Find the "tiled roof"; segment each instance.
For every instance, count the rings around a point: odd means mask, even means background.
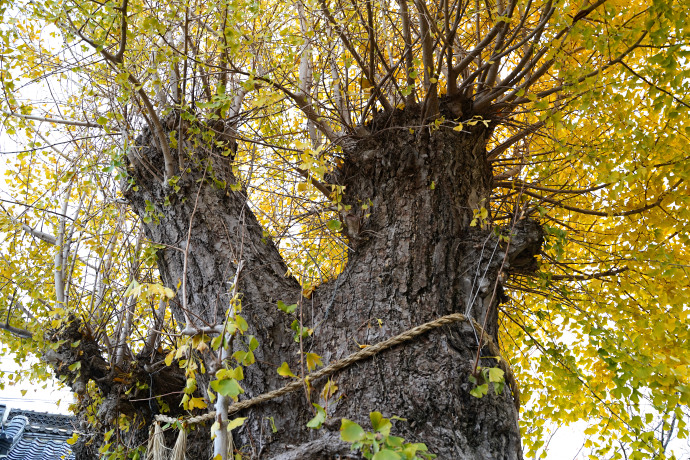
[[[73,429],[73,425],[74,417],[72,416],[57,414],[53,414],[17,409],[14,408],[9,411],[8,420],[9,420],[18,415],[25,416],[32,427],[47,427],[66,430],[70,432],[69,436],[71,436],[71,432]]]
[[[7,421],[0,429],[0,460],[74,460],[74,456],[69,445],[65,441],[72,436],[73,429],[72,424],[74,418],[69,416],[16,409],[11,409],[8,415]],[[4,413],[5,406],[0,404],[0,408]]]
[[[23,416],[19,416],[9,421],[2,431],[0,433],[0,445],[13,442],[13,440],[22,434],[28,423],[28,419]]]
[[[71,450],[70,446],[63,441],[40,439],[22,439],[12,448],[5,460],[50,460],[57,459],[74,460],[74,455]]]

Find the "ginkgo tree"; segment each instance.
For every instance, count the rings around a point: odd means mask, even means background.
[[[3,347],[22,362],[29,353],[42,357],[29,374],[6,375],[3,383],[55,374],[74,390],[81,431],[74,448],[78,458],[158,458],[153,425],[163,415],[178,420],[165,426],[168,445],[180,430],[188,458],[346,459],[353,449],[367,458],[517,459],[544,455],[550,429],[578,421],[587,422],[585,447],[592,458],[671,458],[669,440],[687,435],[686,414],[690,393],[688,311],[689,174],[688,140],[690,4],[683,0],[618,1],[484,0],[333,0],[277,1],[18,0],[1,2],[0,76],[4,132],[22,147],[8,154],[1,203],[0,309]],[[384,350],[376,345],[431,321],[430,329]],[[287,385],[296,390],[237,411],[233,407]],[[373,355],[354,363],[344,358],[369,348]],[[329,364],[338,369],[308,377]]]

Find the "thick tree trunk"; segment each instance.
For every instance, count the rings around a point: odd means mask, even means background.
[[[508,245],[493,232],[470,226],[474,210],[488,206],[492,178],[484,147],[491,130],[480,124],[463,133],[446,129],[410,129],[420,124],[419,113],[414,108],[378,116],[371,137],[347,144],[344,164],[333,178],[345,187],[343,220],[350,243],[349,262],[339,278],[318,288],[309,299],[300,300],[306,323],[315,333],[304,342],[305,350],[321,355],[326,365],[360,349],[359,344],[373,344],[443,315],[459,312],[476,319],[494,339],[498,331],[497,306],[503,296],[498,271],[534,269],[532,260],[541,243],[541,231],[533,222],[519,222]],[[480,333],[468,322],[442,327],[333,375],[339,391],[327,404],[328,420],[321,431],[308,429],[305,424],[313,416],[310,402],[317,402],[325,380],[314,382],[309,402],[303,390],[240,413],[250,419],[234,435],[235,447],[251,458],[317,459],[348,455],[348,446],[336,441],[340,418],[346,417],[369,429],[368,414],[375,410],[407,419],[395,423],[394,434],[425,444],[442,459],[520,459],[521,451],[516,405],[509,385],[502,394],[490,393],[480,399],[470,395]],[[159,255],[160,274],[167,285],[176,289],[186,276],[187,312],[183,312],[181,299],[172,308],[179,322],[188,317],[192,327],[220,325],[229,301],[228,293],[238,260],[245,261],[239,289],[243,296],[243,313],[260,344],[256,364],[248,367],[243,383],[247,399],[286,384],[275,371],[286,360],[294,371],[300,369],[298,349],[289,326],[293,318],[276,309],[276,301],[299,302],[301,289],[295,280],[285,276],[287,269],[274,245],[265,238],[242,193],[230,191],[229,185],[234,183],[229,158],[207,154],[203,156],[197,152],[178,182],[179,190],[161,184],[143,166],[131,171],[136,185],[125,194],[139,215],[153,217],[145,229],[148,239],[167,246]],[[145,162],[161,168],[162,157],[149,133],[139,138]],[[482,357],[479,366],[497,367],[496,357]],[[190,222],[192,226],[186,273],[184,259]]]
[[[263,231],[247,204],[245,193],[230,191],[236,181],[231,172],[231,158],[202,149],[194,149],[190,154],[186,170],[179,177],[174,186],[164,185],[146,168],[134,168],[131,172],[135,185],[128,188],[126,195],[136,212],[144,219],[146,236],[151,241],[165,245],[158,253],[158,266],[163,282],[178,292],[170,306],[181,328],[200,330],[223,324],[231,296],[232,283],[239,262],[244,261],[238,290],[242,298],[242,315],[250,325],[247,335],[239,340],[247,341],[246,336],[254,335],[262,346],[255,353],[257,362],[245,369],[245,378],[241,383],[246,391],[245,397],[253,397],[285,384],[276,371],[283,361],[294,362],[295,356],[293,334],[290,328],[291,320],[280,313],[276,306],[277,301],[296,302],[302,289],[294,278],[286,276],[287,268],[278,251]],[[139,153],[149,165],[162,166],[162,155],[149,131],[139,138]],[[209,373],[196,375],[202,397],[218,366],[217,360],[208,352],[202,358]],[[261,440],[255,433],[270,432],[270,420],[253,417],[244,425],[253,438]],[[212,446],[208,435],[205,446],[193,446],[199,458],[211,458]],[[248,345],[234,341],[235,348],[246,350]],[[186,293],[186,309],[183,297],[183,282]]]
[[[357,344],[372,344],[443,315],[459,312],[476,319],[495,338],[497,330],[497,306],[503,294],[497,279],[502,264],[505,271],[518,254],[508,250],[491,232],[470,226],[474,210],[488,205],[492,174],[485,156],[485,143],[490,131],[480,124],[465,134],[446,129],[413,131],[408,127],[420,124],[413,111],[395,114],[392,118],[378,117],[379,133],[358,143],[348,154],[338,177],[347,190],[345,200],[351,207],[349,232],[351,249],[347,267],[336,281],[318,291],[321,309],[317,321],[314,345],[329,363],[357,349]],[[490,394],[480,399],[468,394],[474,385],[468,380],[474,368],[480,334],[468,322],[435,330],[422,338],[382,354],[368,362],[340,373],[335,379],[343,396],[331,409],[330,417],[365,421],[370,411],[378,410],[389,416],[395,414],[408,420],[396,424],[397,432],[409,439],[427,444],[442,459],[521,459],[516,407],[508,389],[501,395]],[[494,358],[481,359],[480,366],[497,367]],[[534,227],[533,242],[538,245],[541,233]]]

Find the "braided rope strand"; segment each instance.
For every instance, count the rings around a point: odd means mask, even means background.
[[[500,358],[500,352],[498,347],[491,338],[475,320],[459,313],[455,313],[441,317],[433,321],[422,324],[376,344],[369,346],[319,370],[309,374],[304,378],[293,381],[281,388],[234,404],[228,408],[228,415],[235,413],[242,410],[274,399],[302,388],[306,381],[314,381],[348,367],[355,363],[373,356],[385,350],[408,341],[433,329],[457,322],[470,321],[479,332],[483,332],[485,344],[489,347],[489,351],[500,359],[499,364],[504,371],[506,380],[512,387],[516,406],[519,410],[519,393],[512,370],[505,360]],[[213,411],[202,415],[189,418],[184,421],[189,424],[194,424],[214,419],[217,414]],[[154,418],[158,421],[168,423],[177,423],[179,419],[160,414]]]

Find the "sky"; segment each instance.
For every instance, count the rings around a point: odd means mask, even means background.
[[[66,388],[61,388],[57,381],[47,382],[47,387],[44,389],[42,384],[34,385],[27,383],[14,386],[6,385],[4,389],[0,392],[0,404],[5,404],[7,407],[7,413],[11,408],[15,408],[45,412],[65,414],[69,414],[68,405],[73,402],[72,393]],[[17,371],[18,367],[11,356],[0,356],[0,372],[12,372]],[[25,394],[21,393],[25,390]]]
[[[18,408],[45,412],[67,414],[69,404],[74,400],[71,392],[65,388],[61,388],[58,381],[47,382],[47,387],[43,389],[43,384],[34,385],[26,383],[15,386],[6,385],[0,393],[0,404],[5,404],[8,409]],[[0,198],[6,197],[3,192],[5,177],[5,162],[15,157],[2,152],[17,151],[20,147],[5,135],[0,128]],[[11,355],[0,355],[0,372],[14,372],[19,369]],[[7,334],[3,330],[0,334]]]

